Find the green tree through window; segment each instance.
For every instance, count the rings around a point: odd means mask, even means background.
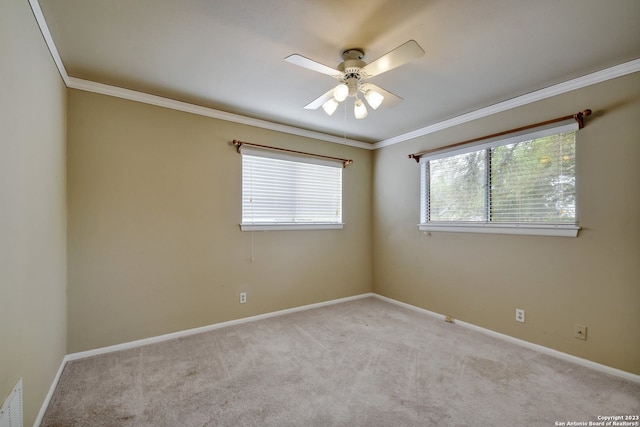
[[[574,132],[545,137],[534,140],[497,147],[491,150],[491,198],[490,220],[494,222],[547,222],[558,223],[575,221],[575,155]]]
[[[430,221],[484,221],[485,211],[486,152],[483,150],[444,158],[431,161],[429,166],[431,171],[430,178]]]
[[[556,224],[576,223],[575,202],[575,132],[571,131],[487,148],[423,161],[423,192],[422,223],[459,222],[505,223],[509,224],[530,223]]]

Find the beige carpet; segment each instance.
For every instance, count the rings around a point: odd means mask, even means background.
[[[65,368],[43,420],[42,426],[402,426],[556,426],[555,421],[597,421],[598,416],[640,414],[640,385],[534,352],[375,298],[367,298],[226,328],[161,343],[70,362]]]

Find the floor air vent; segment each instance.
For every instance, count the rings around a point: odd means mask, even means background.
[[[23,427],[22,404],[22,378],[21,378],[5,401],[0,410],[0,427]]]

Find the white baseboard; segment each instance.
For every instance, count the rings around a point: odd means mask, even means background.
[[[47,408],[53,395],[63,371],[67,360],[67,356],[65,355],[62,360],[58,370],[55,376],[47,394],[40,409],[35,421],[33,425],[35,427],[39,427],[41,423]]]
[[[86,351],[73,353],[65,355],[37,416],[34,427],[39,427],[67,362],[84,358],[138,347],[154,343],[157,343],[177,338],[183,337],[236,325],[247,323],[288,314],[317,308],[375,296],[371,293],[365,293],[363,294],[296,307],[244,318],[219,323],[157,336]]]
[[[640,375],[638,375],[588,360],[546,347],[500,333],[468,323],[459,320],[455,320],[455,324],[492,337],[496,338],[560,359],[601,372],[621,378],[636,383],[640,383]],[[373,294],[373,297],[401,306],[414,311],[420,312],[439,319],[444,320],[446,316],[409,304],[402,302],[377,294]]]
[[[66,355],[63,359],[34,424],[34,427],[39,427],[45,412],[49,404],[67,362],[84,358],[133,348],[223,328],[312,309],[365,298],[372,297],[415,311],[428,315],[441,320],[445,320],[446,316],[415,306],[374,293],[365,293],[359,295],[307,305],[219,323],[124,343]],[[468,323],[456,320],[455,324],[541,353],[564,360],[640,384],[640,376],[565,353],[503,334]]]
[[[356,300],[373,296],[372,292],[359,295],[306,305],[248,317],[195,328],[157,336],[133,341],[86,351],[69,354],[64,358],[67,360],[75,360],[97,355],[134,348],[150,344],[157,343],[177,338],[183,337],[227,327],[256,321],[288,314],[345,302]]]

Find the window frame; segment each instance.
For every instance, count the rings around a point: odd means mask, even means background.
[[[339,180],[340,184],[340,217],[338,222],[313,221],[299,222],[286,222],[282,221],[268,222],[255,222],[245,221],[245,196],[244,177],[241,182],[241,216],[240,227],[241,231],[276,231],[299,230],[316,230],[341,229],[344,227],[343,216],[343,204],[344,200],[343,189],[343,173],[344,165],[342,161],[316,157],[308,155],[280,152],[263,148],[242,145],[239,150],[242,158],[241,168],[244,175],[245,162],[245,156],[259,157],[265,159],[271,159],[317,166],[335,168],[340,170],[340,176]]]
[[[418,226],[419,230],[425,232],[457,232],[503,234],[552,236],[565,237],[577,237],[579,231],[577,205],[576,206],[575,223],[506,222],[476,221],[429,221],[424,218],[429,214],[424,210],[428,208],[428,183],[427,174],[430,161],[493,148],[500,146],[526,141],[562,133],[575,132],[579,129],[578,123],[574,120],[567,121],[511,134],[438,151],[420,158],[420,222]],[[486,172],[487,177],[484,184],[486,197],[491,197],[488,188],[490,184],[490,169],[488,166]]]

